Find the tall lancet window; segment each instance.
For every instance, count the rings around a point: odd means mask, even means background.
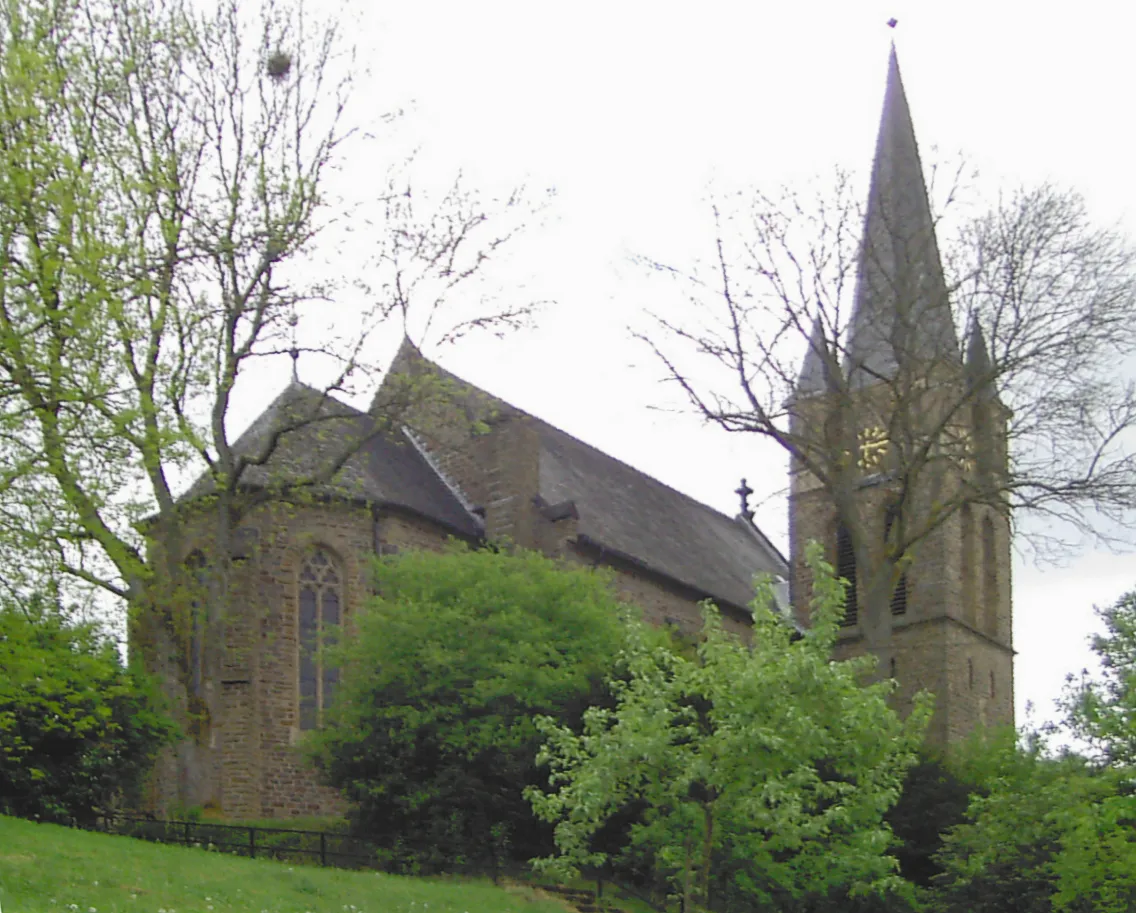
[[[845,592],[845,613],[842,624],[846,626],[856,625],[858,620],[857,570],[855,553],[851,537],[842,522],[837,527],[836,556],[836,567],[837,575],[847,581]]]
[[[982,630],[992,636],[997,636],[998,632],[997,612],[999,603],[998,584],[998,572],[996,548],[996,537],[994,524],[990,516],[985,516],[982,523],[983,596],[982,617]]]
[[[189,639],[187,654],[189,680],[192,694],[200,696],[203,689],[205,641],[210,585],[208,564],[204,555],[200,550],[195,550],[185,560],[186,576],[186,583],[190,589],[188,629]]]
[[[342,608],[342,572],[338,562],[328,550],[319,548],[308,555],[301,566],[298,583],[299,616],[298,621],[299,649],[298,673],[299,697],[299,724],[302,731],[318,727],[323,712],[329,705],[339,678],[338,669],[329,661],[328,650],[334,643],[336,631],[341,622]]]

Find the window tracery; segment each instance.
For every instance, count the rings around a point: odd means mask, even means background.
[[[306,556],[300,568],[298,583],[298,649],[299,728],[303,730],[317,728],[323,712],[329,706],[339,679],[339,670],[328,660],[328,649],[334,645],[336,632],[342,620],[342,570],[339,563],[327,549],[317,548]]]

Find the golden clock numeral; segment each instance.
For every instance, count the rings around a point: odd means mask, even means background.
[[[877,469],[883,464],[889,445],[887,434],[885,430],[877,425],[862,430],[859,434],[859,447],[860,451],[859,462],[860,468],[865,471]]]

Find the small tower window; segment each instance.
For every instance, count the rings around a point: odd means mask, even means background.
[[[890,676],[893,679],[895,679],[897,674],[897,665],[895,657],[891,657],[889,662]]]
[[[989,688],[990,698],[994,699],[996,695],[995,680],[995,674],[992,669],[989,674]]]
[[[298,668],[299,708],[299,724],[302,731],[318,727],[322,713],[330,704],[339,676],[338,669],[328,662],[327,651],[334,643],[335,633],[341,621],[342,591],[342,574],[338,563],[328,551],[321,548],[308,555],[301,566],[298,584],[299,615],[298,620],[299,647]]]
[[[857,574],[855,551],[851,537],[842,522],[837,528],[837,575],[847,582],[845,590],[845,614],[841,624],[847,626],[857,625],[858,619]]]
[[[967,660],[968,684],[968,689],[973,691],[974,685],[974,675],[973,660],[969,657]]]

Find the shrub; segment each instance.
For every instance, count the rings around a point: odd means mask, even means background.
[[[161,747],[172,739],[175,729],[163,710],[154,684],[139,672],[124,667],[114,645],[101,637],[93,625],[71,623],[61,612],[38,598],[21,605],[0,605],[0,772],[0,812],[41,820],[89,822],[102,809],[136,787]]]

